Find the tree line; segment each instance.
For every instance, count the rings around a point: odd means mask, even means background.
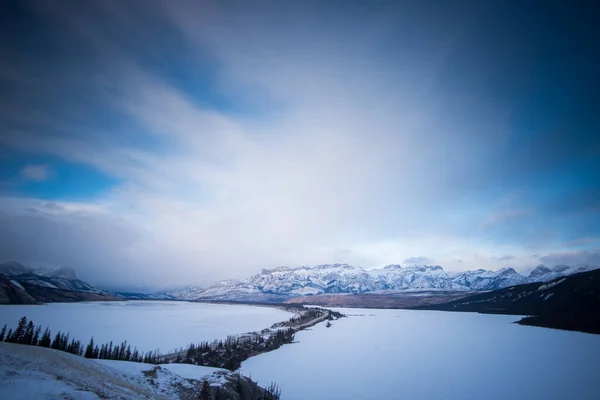
[[[12,328],[7,330],[6,323],[0,331],[0,340],[5,342],[44,347],[58,350],[89,358],[118,360],[158,364],[162,359],[158,351],[142,352],[135,347],[132,349],[131,345],[124,341],[119,344],[110,342],[99,345],[95,343],[92,337],[87,345],[83,345],[80,341],[69,337],[69,333],[63,333],[59,331],[53,336],[48,326],[42,331],[42,326],[37,326],[30,320],[28,321],[26,317],[22,317],[14,330]]]
[[[291,343],[294,338],[294,331],[291,327],[286,330],[278,330],[265,336],[259,334],[251,336],[235,337],[230,336],[225,340],[221,340],[213,343],[205,342],[197,344],[191,344],[172,361],[179,363],[184,363],[228,369],[232,371],[238,369],[243,361],[255,355],[276,349],[287,343]]]

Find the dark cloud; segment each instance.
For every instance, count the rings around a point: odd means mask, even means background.
[[[540,262],[547,265],[576,265],[580,264],[595,265],[600,265],[600,249],[593,250],[579,251],[568,252],[552,253],[539,258]]]
[[[515,259],[515,257],[511,255],[504,255],[506,256],[496,257],[495,258],[496,260],[501,262],[513,260]]]

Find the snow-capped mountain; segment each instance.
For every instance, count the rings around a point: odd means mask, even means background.
[[[494,271],[480,269],[475,271],[455,272],[447,272],[439,265],[389,265],[383,268],[370,270],[345,264],[326,264],[313,267],[304,266],[297,268],[280,267],[264,271],[245,280],[228,280],[216,282],[204,290],[195,290],[185,291],[180,298],[173,292],[167,292],[177,298],[189,300],[198,299],[221,300],[270,301],[302,296],[324,294],[346,294],[389,291],[407,291],[424,290],[447,291],[489,291],[525,283],[549,281],[557,277],[597,268],[589,266],[579,266],[575,267],[557,266],[550,268],[540,265],[527,276],[521,275],[512,268],[504,268]]]
[[[549,281],[561,276],[570,275],[577,273],[588,271],[598,268],[593,266],[587,265],[570,266],[564,265],[559,265],[549,268],[543,265],[539,265],[529,274],[529,278],[530,282],[544,282]]]
[[[187,287],[160,293],[155,294],[155,296],[164,296],[164,300],[165,299],[192,300],[197,299],[204,290],[200,287],[196,286],[189,286]]]
[[[94,301],[119,300],[122,298],[105,291],[97,289],[77,278],[73,270],[66,268],[51,270],[32,269],[15,262],[0,264],[0,304],[24,304],[40,302],[53,302]]]
[[[17,281],[22,284],[28,284],[53,289],[57,289],[81,292],[89,292],[94,293],[101,292],[82,280],[77,279],[74,271],[70,268],[50,269],[34,269],[24,266],[19,263],[13,261],[4,264],[0,264],[0,274],[3,274],[12,280]]]

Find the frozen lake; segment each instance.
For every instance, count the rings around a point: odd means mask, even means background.
[[[276,322],[289,319],[293,314],[282,310],[269,307],[165,301],[128,301],[122,302],[53,303],[40,305],[0,305],[0,329],[5,323],[14,329],[20,317],[25,316],[37,325],[49,326],[54,334],[60,329],[86,344],[92,335],[96,343],[103,343],[111,341],[119,343],[125,340],[144,351],[159,349],[165,352],[188,344],[225,338],[229,335],[259,330],[270,326]]]
[[[264,385],[274,380],[282,389],[282,400],[320,399],[325,400],[360,399],[478,400],[531,399],[600,399],[600,335],[596,335],[517,325],[510,323],[520,318],[513,316],[401,310],[338,309],[350,317],[333,322],[333,327],[328,328],[322,323],[295,336],[298,343],[284,346],[278,350],[251,358],[242,364],[242,371]]]

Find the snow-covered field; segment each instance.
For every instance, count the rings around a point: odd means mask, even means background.
[[[197,398],[200,390],[199,386],[201,381],[206,379],[211,385],[222,385],[232,374],[226,370],[192,365],[156,365],[112,360],[93,360],[50,349],[14,344],[0,343],[0,399],[20,400],[51,399],[169,399],[178,399]]]
[[[510,323],[521,318],[513,316],[427,311],[352,309],[338,309],[350,317],[334,321],[332,327],[326,328],[324,323],[296,334],[297,343],[251,358],[242,364],[242,372],[262,384],[274,381],[282,388],[282,400],[403,399],[438,400],[571,399],[600,399],[600,335],[596,335],[517,325]]]
[[[122,302],[56,303],[38,305],[0,305],[0,327],[6,323],[14,329],[19,319],[24,315],[38,325],[50,326],[54,335],[59,330],[87,344],[92,335],[97,344],[111,341],[120,343],[124,340],[144,351],[159,349],[164,352],[193,343],[223,339],[230,335],[259,330],[270,326],[276,322],[289,319],[293,314],[276,308],[268,307],[165,301],[130,301]]]

